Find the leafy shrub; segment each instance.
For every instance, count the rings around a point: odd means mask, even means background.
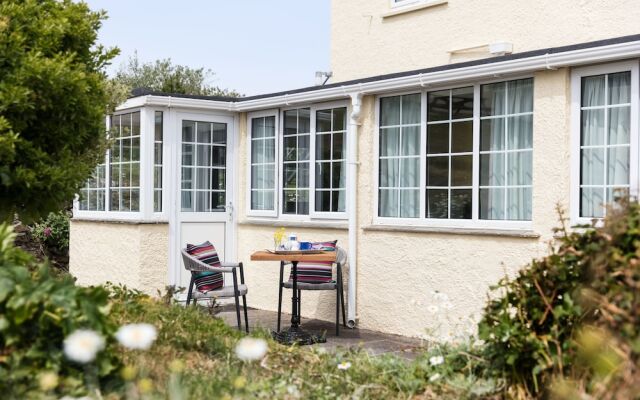
[[[33,237],[36,239],[51,252],[58,254],[68,254],[69,244],[69,223],[70,217],[68,211],[60,211],[56,213],[51,213],[44,219],[34,225],[32,231]]]
[[[512,280],[505,278],[494,288],[502,291],[502,296],[488,302],[479,328],[480,338],[486,341],[484,355],[491,365],[490,373],[506,378],[515,397],[547,396],[554,387],[560,397],[570,397],[580,390],[597,398],[634,398],[630,394],[640,392],[640,372],[638,368],[640,343],[640,205],[622,201],[609,211],[602,227],[587,227],[570,233],[564,226],[556,232],[561,234],[557,248],[552,250],[552,254],[540,260],[535,260]]]
[[[108,291],[99,287],[88,288],[76,287],[71,277],[54,277],[46,264],[39,264],[29,255],[13,245],[14,236],[9,226],[3,223],[0,227],[0,350],[0,392],[7,398],[27,398],[40,397],[37,376],[47,372],[61,379],[49,390],[61,394],[85,394],[87,384],[106,388],[119,386],[119,378],[116,372],[120,365],[113,337],[115,325],[109,318]],[[78,329],[91,329],[107,339],[106,349],[99,353],[93,364],[81,365],[67,360],[63,353],[63,339]]]

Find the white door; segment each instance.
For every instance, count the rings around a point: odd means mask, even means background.
[[[176,230],[180,250],[188,244],[199,244],[208,240],[214,245],[222,261],[230,261],[231,249],[233,242],[234,224],[232,168],[233,162],[234,135],[233,118],[203,114],[183,114],[177,113],[177,123],[179,131],[177,143],[178,168],[178,191],[176,213]],[[178,257],[175,286],[188,288],[191,274],[184,269],[182,258],[178,249]]]

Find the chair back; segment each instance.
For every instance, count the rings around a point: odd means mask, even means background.
[[[347,252],[344,248],[337,246],[336,247],[336,263],[340,264],[341,266],[345,266],[346,262],[347,262],[348,256]]]
[[[185,269],[192,272],[201,272],[206,271],[211,269],[209,267],[187,252],[186,249],[181,249],[181,252]]]

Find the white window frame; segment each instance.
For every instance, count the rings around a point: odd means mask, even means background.
[[[247,188],[246,193],[246,215],[256,217],[277,217],[280,204],[280,200],[278,185],[280,169],[280,161],[279,154],[280,150],[279,141],[279,116],[278,110],[266,110],[247,114],[247,159],[246,164],[247,168],[246,175]],[[274,148],[275,146],[274,179],[275,184],[274,191],[274,210],[253,210],[251,207],[251,196],[252,188],[251,184],[252,172],[252,162],[251,158],[252,154],[252,120],[256,118],[264,118],[267,117],[274,117],[275,121],[275,139]]]
[[[245,196],[246,206],[245,215],[250,219],[274,219],[289,222],[332,221],[345,221],[348,217],[348,208],[343,212],[315,212],[315,179],[316,157],[315,153],[316,129],[316,111],[321,110],[339,108],[346,108],[345,137],[345,147],[349,131],[349,117],[351,110],[349,102],[345,100],[320,103],[293,105],[277,110],[267,110],[247,114],[247,151],[246,192]],[[283,189],[283,179],[282,175],[283,167],[284,123],[282,123],[285,111],[308,108],[310,112],[309,177],[309,213],[304,215],[296,214],[284,214],[281,209],[284,202]],[[276,115],[276,132],[277,136],[276,147],[276,188],[275,211],[252,210],[250,201],[251,193],[251,118]],[[344,207],[348,207],[347,201]]]
[[[110,148],[105,152],[104,161],[106,166],[105,177],[105,211],[80,210],[78,196],[74,199],[73,212],[74,217],[79,219],[98,220],[111,221],[109,220],[140,221],[144,220],[157,221],[165,219],[166,211],[162,213],[154,213],[152,197],[153,187],[153,179],[152,175],[153,169],[153,135],[148,134],[153,131],[153,123],[155,111],[164,111],[160,108],[141,107],[115,111],[112,115],[119,115],[140,112],[140,196],[139,201],[140,206],[138,211],[125,212],[119,211],[111,211],[110,196]],[[163,146],[164,157],[163,161],[166,168],[167,147],[165,135],[165,142]],[[163,172],[163,198],[166,193],[166,174]],[[109,116],[106,116],[107,133],[109,130]],[[166,135],[166,122],[164,130]]]
[[[284,112],[304,108],[310,108],[310,123],[309,188],[309,215],[291,214],[284,214],[281,208],[284,202],[283,189],[283,180],[281,174],[278,175],[278,196],[279,200],[278,217],[283,220],[288,221],[332,220],[347,220],[348,210],[345,203],[345,212],[315,212],[315,174],[316,158],[315,154],[316,128],[316,111],[335,108],[346,108],[346,130],[345,141],[349,133],[348,127],[350,111],[349,103],[346,101],[334,101],[332,102],[317,103],[283,108],[280,113],[280,119],[284,121]],[[278,133],[278,146],[283,150],[284,142],[284,123],[281,123]],[[284,159],[284,151],[280,151],[278,161],[280,165],[279,169],[281,172]]]
[[[570,142],[571,148],[571,176],[570,221],[572,225],[590,224],[594,219],[590,217],[580,217],[580,191],[581,141],[581,85],[583,77],[631,71],[631,80],[630,84],[631,90],[630,145],[630,163],[629,192],[631,197],[637,197],[639,185],[639,129],[639,104],[640,100],[639,77],[639,60],[629,61],[612,63],[576,68],[572,70],[571,81],[571,138]]]
[[[410,90],[399,92],[392,92],[376,96],[375,103],[374,140],[374,167],[372,172],[374,184],[373,219],[373,225],[384,226],[410,226],[434,228],[471,229],[533,230],[533,221],[491,220],[483,220],[479,218],[480,138],[480,89],[481,85],[524,79],[534,79],[534,111],[535,109],[535,80],[533,74],[526,74],[499,78],[475,82],[430,86],[426,89]],[[470,86],[474,88],[473,136],[472,207],[472,218],[467,220],[457,219],[432,219],[426,218],[426,142],[427,120],[427,92],[456,89]],[[380,102],[381,98],[398,96],[421,93],[420,189],[420,209],[418,218],[406,218],[380,217],[378,212],[379,204],[379,164]],[[535,210],[531,213],[535,216]]]

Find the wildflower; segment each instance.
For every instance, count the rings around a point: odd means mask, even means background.
[[[121,376],[124,380],[129,381],[134,380],[137,374],[137,370],[135,367],[131,366],[125,366],[121,371]]]
[[[144,393],[149,393],[152,391],[153,387],[153,382],[148,378],[143,378],[138,381],[138,388],[140,392],[141,393],[146,394]]]
[[[125,325],[119,328],[115,335],[120,344],[130,349],[139,350],[148,350],[156,339],[157,337],[157,330],[153,325],[142,323],[138,324],[131,324]]]
[[[508,313],[510,318],[513,319],[516,317],[517,313],[517,308],[511,305],[510,305],[508,309],[507,308],[507,313]]]
[[[560,294],[556,297],[560,300],[564,299],[562,298],[564,297]]]
[[[180,360],[173,360],[169,365],[169,367],[170,371],[176,373],[180,373],[184,371],[185,367],[184,363]]]
[[[46,227],[43,231],[44,236],[47,237],[51,236],[52,233],[52,229],[50,227]]]
[[[442,356],[433,356],[429,358],[429,363],[433,366],[441,365],[444,361],[444,357]]]
[[[234,379],[233,384],[234,388],[239,389],[241,389],[245,387],[247,382],[246,378],[242,376],[239,376]]]
[[[94,331],[90,330],[77,330],[64,339],[64,353],[69,360],[81,363],[87,363],[93,361],[100,350],[104,349],[105,343],[104,338]]]
[[[262,339],[251,338],[247,337],[240,340],[236,346],[235,349],[236,356],[241,360],[246,361],[251,361],[258,360],[263,358],[267,352],[268,348],[267,342]]]
[[[55,389],[58,385],[59,379],[58,375],[54,372],[45,372],[39,375],[39,385],[41,390],[45,392]]]
[[[348,370],[351,366],[352,365],[351,363],[347,361],[343,361],[337,365],[337,368],[340,370]]]
[[[441,375],[439,373],[435,373],[437,374],[432,375],[429,379],[430,382],[434,382],[438,380],[439,378],[440,380]]]

